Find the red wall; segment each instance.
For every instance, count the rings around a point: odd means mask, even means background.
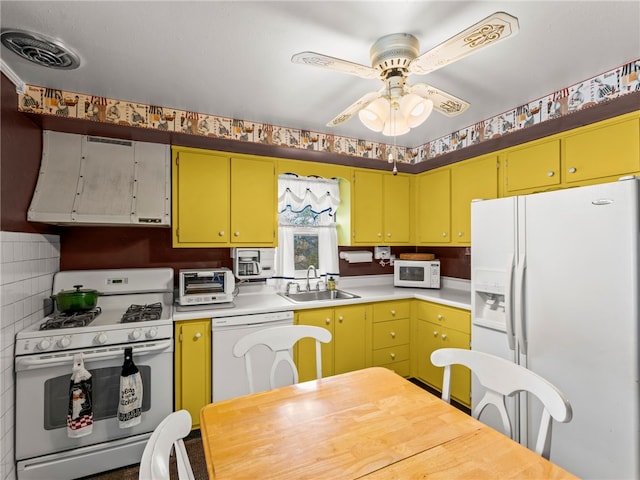
[[[39,233],[56,233],[57,228],[47,225],[27,222],[26,215],[35,188],[41,159],[42,139],[41,129],[26,116],[17,111],[17,95],[15,87],[7,77],[1,75],[1,128],[0,199],[0,230],[5,231]]]

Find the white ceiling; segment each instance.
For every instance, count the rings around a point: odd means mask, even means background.
[[[80,55],[82,67],[69,71],[49,69],[32,64],[2,47],[2,59],[25,83],[106,97],[389,143],[390,139],[365,128],[356,116],[338,127],[328,128],[325,124],[362,95],[380,88],[380,82],[289,62],[293,53],[310,50],[370,66],[369,49],[375,40],[386,34],[401,32],[414,34],[420,41],[422,53],[496,11],[504,11],[519,18],[520,32],[507,40],[429,74],[409,77],[410,83],[426,82],[471,103],[470,109],[453,119],[434,112],[424,124],[396,140],[399,145],[417,146],[616,67],[640,58],[640,1],[401,1],[389,2],[367,1],[152,1],[1,1],[0,8],[1,29],[22,29],[57,38]]]

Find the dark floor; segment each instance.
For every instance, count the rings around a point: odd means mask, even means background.
[[[201,440],[200,429],[192,431],[184,441],[191,466],[196,480],[208,480],[208,476],[205,458]],[[139,480],[139,465],[133,465],[82,478],[77,480]],[[170,462],[170,471],[172,479],[178,479],[174,456]]]
[[[419,380],[414,378],[409,378],[408,380],[416,385],[433,394],[439,397],[441,396],[441,392],[436,390],[433,388],[423,383]],[[455,407],[469,415],[470,415],[470,409],[463,405],[452,399],[450,403]]]
[[[207,470],[201,440],[200,430],[194,430],[185,440],[185,444],[189,458],[196,480],[208,480]],[[137,465],[136,465],[113,470],[96,475],[85,477],[78,480],[138,480],[139,466]],[[414,378],[410,378],[409,381],[429,392],[439,397],[441,393]],[[471,413],[468,408],[452,400],[451,404],[467,414]],[[177,471],[175,467],[175,460],[170,464],[171,470],[171,478],[177,478]]]

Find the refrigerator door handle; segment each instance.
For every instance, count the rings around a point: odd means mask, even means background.
[[[516,285],[517,306],[515,318],[517,327],[516,335],[518,342],[520,354],[525,355],[527,354],[527,344],[525,331],[524,312],[524,281],[526,266],[526,254],[522,259],[517,268]]]
[[[507,279],[505,287],[505,322],[508,344],[511,350],[515,351],[515,339],[513,319],[513,303],[512,293],[513,287],[514,257],[512,255],[507,270]]]

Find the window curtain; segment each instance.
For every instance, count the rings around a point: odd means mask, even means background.
[[[339,263],[335,215],[340,203],[339,186],[339,180],[316,177],[301,177],[291,174],[279,175],[278,184],[278,203],[279,233],[276,260],[276,273],[275,278],[283,288],[287,282],[295,279],[294,250],[294,234],[318,234],[319,265],[315,265],[317,272],[325,281],[328,276],[338,277],[339,273]]]

